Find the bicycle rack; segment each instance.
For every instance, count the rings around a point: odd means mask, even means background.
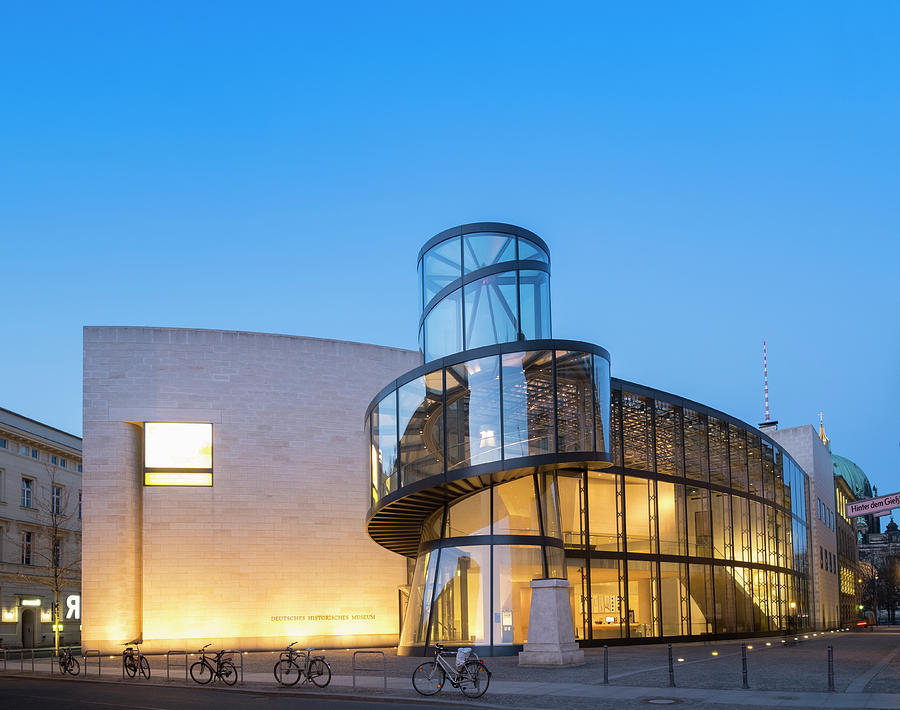
[[[170,657],[175,656],[184,656],[184,669],[185,683],[188,679],[188,652],[183,650],[170,650],[166,652],[166,677],[167,681],[173,680],[170,677]]]
[[[122,679],[127,680],[138,681],[142,679],[143,675],[140,670],[140,658],[147,658],[146,654],[138,654],[135,648],[134,658],[136,665],[136,671],[134,676],[130,677],[126,675],[124,659],[124,652],[120,655]]]
[[[243,686],[243,654],[240,650],[234,649],[225,649],[223,654],[236,654],[239,660],[239,675],[238,684]]]
[[[88,674],[89,660],[96,657],[98,665],[98,677],[102,676],[101,665],[101,654],[99,650],[84,650],[82,654],[82,658],[84,662],[86,677]]]
[[[34,649],[19,649],[20,657],[20,672],[24,672],[24,663],[26,650],[30,651],[31,668],[31,672],[34,673],[34,663],[35,659],[34,652]]]
[[[387,688],[386,657],[384,651],[372,650],[358,650],[353,653],[352,662],[353,687],[356,688],[356,675],[357,671],[364,672],[381,672],[383,676],[384,687],[385,691]],[[362,654],[380,655],[382,662],[381,668],[366,667],[357,665],[357,656]]]

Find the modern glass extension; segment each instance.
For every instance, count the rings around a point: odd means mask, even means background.
[[[748,635],[802,628],[808,618],[807,477],[795,462],[759,430],[716,410],[660,391],[610,378],[609,353],[598,345],[550,338],[549,253],[541,239],[521,228],[492,223],[461,226],[441,233],[426,244],[419,258],[422,316],[419,330],[427,363],[387,385],[372,402],[365,418],[370,445],[370,510],[366,527],[374,541],[413,560],[399,652],[420,653],[434,643],[474,645],[486,654],[513,653],[527,641],[532,579],[567,577],[575,636],[583,645]]]

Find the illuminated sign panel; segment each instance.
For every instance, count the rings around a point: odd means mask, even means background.
[[[81,599],[80,595],[68,595],[65,600],[66,606],[65,620],[73,619],[80,620],[80,611]]]
[[[144,485],[153,486],[212,486],[212,424],[206,423],[145,422],[144,427]]]

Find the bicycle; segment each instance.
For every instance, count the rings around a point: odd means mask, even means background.
[[[141,637],[132,641],[121,644],[126,646],[123,652],[122,658],[124,672],[131,678],[135,678],[139,669],[141,674],[145,679],[149,679],[151,674],[148,660],[142,653],[140,649]],[[134,644],[137,648],[132,648],[130,644]]]
[[[434,660],[423,663],[416,668],[412,677],[413,687],[420,695],[427,696],[437,694],[443,687],[448,678],[452,686],[459,689],[466,696],[472,698],[480,697],[486,692],[492,675],[482,660],[469,648],[462,648],[455,652],[444,652],[444,646],[435,643]],[[445,659],[456,655],[456,662],[452,665]]]
[[[78,660],[71,652],[71,648],[62,648],[59,653],[58,661],[60,669],[63,674],[68,673],[73,676],[79,675],[80,671],[80,665]]]
[[[215,668],[206,656],[205,649],[212,644],[207,644],[198,651],[201,656],[200,660],[190,666],[190,677],[199,684],[208,684],[215,678],[221,679],[226,684],[230,686],[235,684],[238,678],[236,669],[230,657],[223,657],[226,652],[224,649],[214,654]]]
[[[312,647],[307,647],[304,652],[299,652],[292,647],[298,642],[294,641],[281,654],[273,669],[273,673],[276,680],[281,686],[295,686],[303,677],[303,683],[311,682],[321,688],[325,688],[331,681],[331,671],[330,666],[323,656],[311,656]],[[302,658],[302,665],[297,661]]]

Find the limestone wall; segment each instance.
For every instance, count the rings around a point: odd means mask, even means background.
[[[398,586],[405,583],[405,559],[370,542],[363,527],[368,503],[367,449],[362,418],[370,399],[388,382],[421,362],[417,352],[347,342],[254,333],[156,328],[86,327],[84,333],[83,647],[119,650],[121,643],[142,634],[146,650],[197,648],[207,642],[239,648],[276,648],[298,639],[302,645],[341,646],[396,643],[398,632]],[[142,486],[141,423],[147,421],[212,422],[214,481],[212,488]]]

